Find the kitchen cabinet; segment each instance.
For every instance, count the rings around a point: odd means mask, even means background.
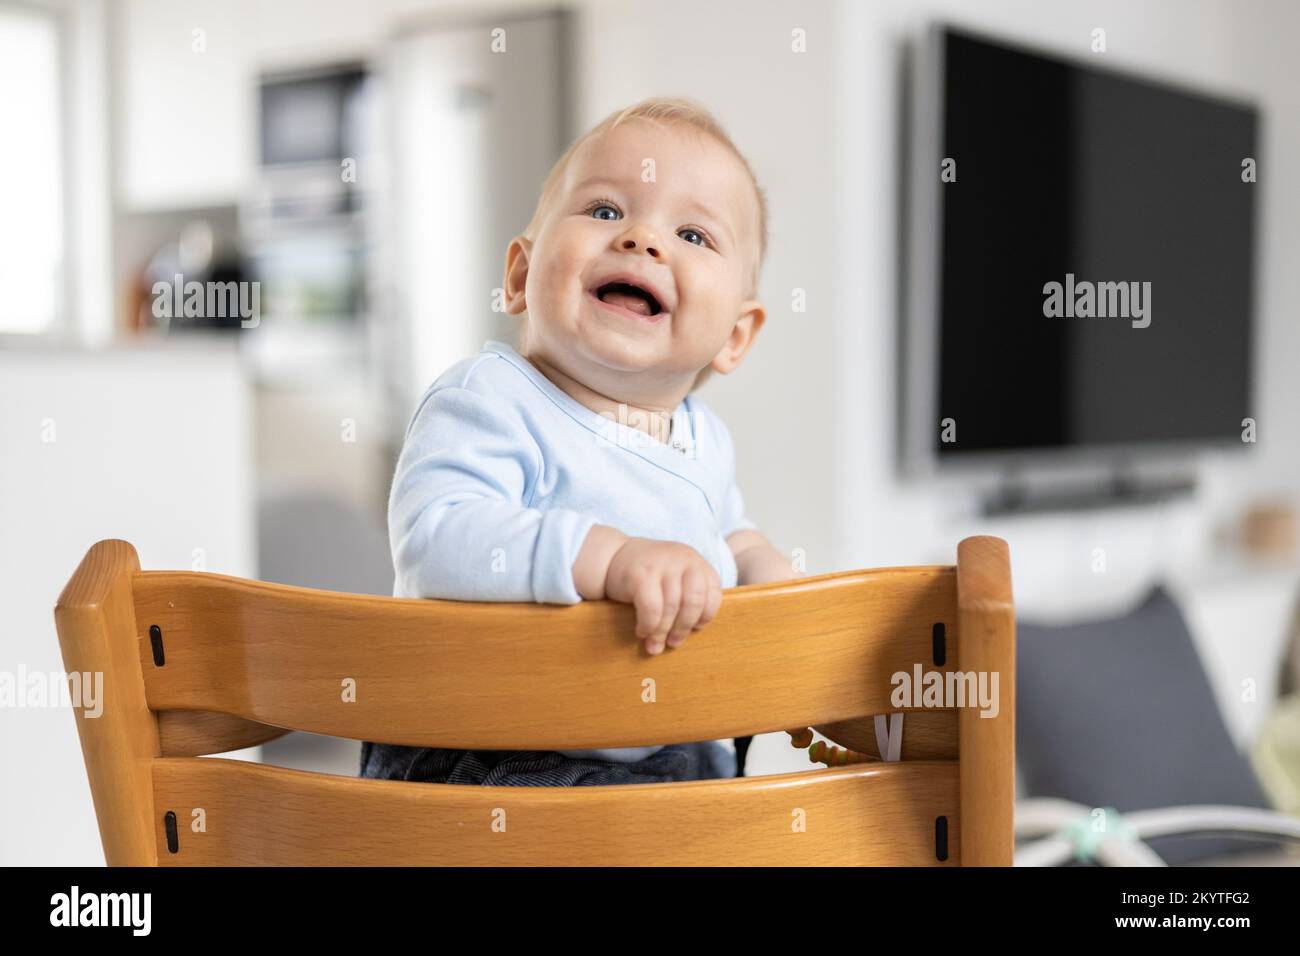
[[[115,78],[118,144],[117,195],[122,207],[133,212],[234,204],[252,180],[255,164],[256,80],[248,29],[249,0],[191,0],[182,4],[158,0],[124,0],[117,6],[113,67]]]

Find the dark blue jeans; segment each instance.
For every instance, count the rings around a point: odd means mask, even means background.
[[[555,751],[483,750],[463,750],[401,746],[364,741],[361,748],[360,777],[367,778],[495,786],[574,786],[640,784],[733,777],[737,775],[736,755],[716,741],[669,745],[639,761],[627,763],[586,758],[571,758]]]

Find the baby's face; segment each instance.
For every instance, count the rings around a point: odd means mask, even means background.
[[[651,401],[687,391],[699,370],[710,365],[725,374],[739,363],[732,335],[740,318],[758,307],[754,333],[762,321],[761,306],[746,295],[757,253],[758,203],[743,165],[725,147],[693,129],[631,120],[589,144],[571,161],[566,178],[530,247],[524,239],[527,263],[523,300],[509,311],[528,310],[529,350],[592,389],[629,401]],[[619,287],[618,283],[637,285],[654,299]]]

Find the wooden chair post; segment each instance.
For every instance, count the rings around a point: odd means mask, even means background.
[[[961,822],[961,860],[963,866],[1012,866],[1014,851],[1013,811],[1015,771],[1015,625],[1008,548],[1004,539],[979,535],[959,542],[957,563],[958,621],[958,668],[964,673],[999,674],[997,717],[982,717],[980,707],[968,705],[959,709],[958,734]]]
[[[125,540],[103,540],[91,547],[57,601],[55,619],[66,673],[102,674],[102,711],[98,717],[86,716],[82,707],[74,710],[107,865],[114,866],[156,866],[158,861],[153,810],[152,762],[160,753],[157,716],[148,708],[140,665],[132,577],[140,570],[136,550]]]

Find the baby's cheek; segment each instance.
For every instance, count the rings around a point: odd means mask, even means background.
[[[552,268],[572,274],[580,273],[593,253],[597,250],[597,237],[588,233],[581,223],[563,224],[552,232],[548,238],[544,256],[549,262]]]
[[[576,275],[571,265],[564,260],[552,257],[539,262],[529,275],[528,282],[528,294],[530,313],[542,317],[553,316],[562,298],[566,284],[574,281],[572,277]]]
[[[580,296],[584,291],[581,280],[588,265],[588,257],[579,251],[566,251],[553,258],[547,270],[547,282],[554,295]]]

